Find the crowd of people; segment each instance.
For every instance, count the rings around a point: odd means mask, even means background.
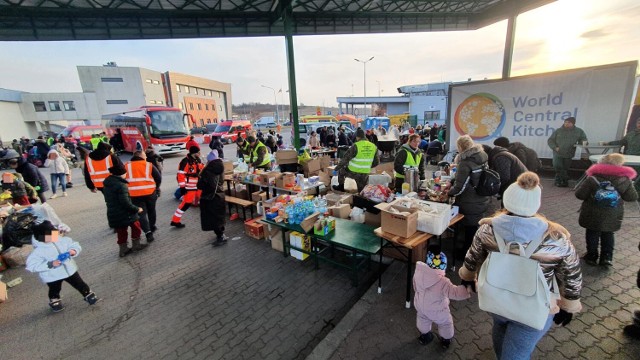
[[[506,137],[497,138],[492,146],[477,143],[467,134],[455,139],[458,153],[454,161],[453,186],[445,192],[464,217],[464,263],[459,272],[463,285],[455,286],[445,276],[447,256],[437,248],[430,248],[426,260],[417,265],[414,278],[415,300],[420,343],[427,344],[435,338],[431,331],[432,323],[438,324],[441,346],[448,348],[454,334],[452,318],[448,311],[449,299],[465,300],[474,292],[477,273],[490,252],[498,251],[501,242],[520,244],[524,250],[534,240],[541,240],[528,253],[539,262],[545,279],[555,296],[549,315],[542,329],[536,329],[493,313],[493,346],[498,359],[527,358],[553,322],[566,326],[581,308],[580,299],[582,280],[579,257],[565,227],[540,215],[541,189],[538,174],[541,164],[535,151],[518,142],[512,142]],[[90,144],[72,143],[64,136],[57,141],[42,137],[33,142],[15,140],[2,157],[17,174],[2,174],[2,188],[11,192],[16,203],[25,205],[39,200],[44,203],[49,184],[36,165],[23,155],[36,148],[34,152],[46,154],[42,165],[50,168],[52,199],[57,197],[57,182],[61,184],[63,197],[70,182],[70,168],[67,158],[82,148],[84,182],[90,191],[102,193],[106,204],[108,224],[116,234],[120,258],[144,249],[153,242],[156,225],[156,203],[162,181],[162,158],[149,149],[136,151],[130,161],[123,163],[112,145],[119,141],[98,136]],[[336,168],[339,184],[333,188],[342,191],[347,178],[354,179],[359,192],[367,184],[371,169],[379,164],[378,137],[397,133],[399,141],[394,161],[395,179],[392,185],[398,193],[408,167],[416,168],[420,179],[424,181],[432,143],[439,148],[437,155],[442,155],[447,126],[427,126],[362,130],[358,127],[352,140],[342,128],[321,127],[318,132],[310,134],[308,147],[347,147]],[[624,165],[624,154],[608,154],[585,172],[589,179],[578,186],[574,195],[582,201],[579,224],[585,231],[587,253],[582,257],[587,265],[612,267],[615,244],[614,235],[621,227],[625,201],[638,201],[638,171]],[[212,243],[214,247],[226,244],[223,145],[215,136],[209,144],[211,150],[204,161],[199,144],[195,141],[188,144],[188,153],[178,164],[177,181],[181,202],[172,217],[169,225],[179,229],[186,227],[181,218],[192,205],[199,205],[202,231],[213,231],[216,237]],[[90,305],[99,300],[78,274],[75,263],[48,259],[52,243],[63,245],[70,259],[77,256],[81,249],[77,243],[58,234],[56,229],[45,223],[33,231],[39,244],[28,262],[27,269],[39,273],[49,288],[49,305],[54,312],[64,309],[59,296],[61,281],[66,281],[79,291]],[[568,167],[576,145],[586,140],[586,133],[575,126],[576,118],[570,118],[547,140],[553,154],[556,187],[568,186]],[[271,154],[283,146],[281,136],[273,132],[266,134],[258,132],[236,141],[238,156],[254,169],[272,169]],[[499,173],[500,189],[496,195],[502,202],[501,209],[493,215],[488,214],[491,197],[478,194],[475,189],[485,168]],[[622,139],[610,143],[624,145],[626,154],[638,154],[640,147],[640,120],[635,128]],[[626,334],[640,339],[640,314],[637,322],[624,329]],[[128,246],[130,228],[132,248]],[[609,201],[605,207],[600,201]]]

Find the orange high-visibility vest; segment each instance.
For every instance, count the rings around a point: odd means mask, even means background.
[[[177,179],[179,187],[184,187],[188,191],[193,190],[197,190],[198,177],[204,166],[203,164],[195,161],[190,161],[188,160],[183,168],[178,170]]]
[[[102,160],[94,160],[87,156],[85,161],[88,172],[92,181],[94,185],[97,189],[102,189],[104,180],[110,175],[108,169],[113,166],[110,154],[109,156]]]
[[[131,161],[126,163],[125,167],[127,171],[126,178],[125,178],[128,182],[128,188],[131,197],[138,197],[152,195],[156,189],[156,184],[152,176],[152,164],[143,160],[137,160],[135,161]]]

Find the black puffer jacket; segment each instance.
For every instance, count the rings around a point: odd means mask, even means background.
[[[50,189],[48,182],[43,174],[39,170],[36,166],[28,162],[25,158],[20,157],[18,160],[18,165],[16,169],[16,172],[20,173],[25,181],[34,187],[34,188],[38,186],[40,187],[39,193],[48,191]]]
[[[508,148],[509,152],[515,155],[526,167],[528,171],[537,172],[541,166],[541,164],[537,154],[533,149],[527,147],[523,144],[519,142],[514,142],[509,144]]]
[[[489,205],[490,197],[486,196],[481,196],[477,194],[474,187],[478,182],[481,173],[472,174],[472,171],[481,168],[488,160],[488,156],[482,149],[481,145],[475,145],[460,154],[460,161],[457,165],[457,170],[453,187],[449,190],[448,195],[455,196],[455,205],[459,206],[460,213],[464,215],[463,224],[467,226],[477,225],[480,219],[484,217]]]
[[[631,180],[636,177],[636,173],[634,169],[630,167],[605,164],[594,164],[586,171],[587,177],[576,190],[575,195],[578,199],[584,200],[580,208],[579,225],[584,228],[595,231],[614,232],[619,230],[623,221],[624,211],[624,202],[620,200],[616,207],[607,207],[599,206],[595,201],[594,196],[599,187],[599,183],[603,181],[610,181],[624,201],[637,201],[638,195]]]
[[[138,220],[138,207],[132,204],[127,185],[127,181],[118,176],[110,175],[104,181],[103,193],[107,207],[107,213],[108,223],[110,227],[115,228],[125,227]]]
[[[496,145],[489,153],[489,167],[494,170],[499,174],[501,183],[500,184],[500,195],[502,195],[509,185],[510,185],[516,181],[519,175],[527,171],[527,169],[523,163],[514,155],[504,148]]]

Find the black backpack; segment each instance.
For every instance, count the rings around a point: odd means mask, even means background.
[[[481,173],[477,183],[474,187],[478,195],[483,196],[492,196],[498,194],[500,190],[501,183],[499,174],[496,171],[492,170],[485,164],[480,168],[472,171],[472,173]]]

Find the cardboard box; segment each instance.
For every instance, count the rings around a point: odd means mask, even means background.
[[[365,214],[365,219],[364,223],[368,225],[376,227],[380,227],[381,225],[381,212],[377,214],[371,213],[373,212],[366,211]]]
[[[245,233],[246,235],[255,239],[260,240],[265,238],[265,232],[263,223],[259,221],[261,217],[253,219],[247,220],[245,223]]]
[[[320,161],[320,165],[321,169],[325,169],[331,166],[331,160],[330,156],[326,155],[319,157]]]
[[[413,235],[417,230],[418,209],[411,209],[387,203],[382,203],[376,206],[376,207],[381,210],[381,226],[383,231],[398,236],[407,238]],[[391,210],[396,210],[403,213],[408,213],[407,215],[395,213]]]
[[[230,196],[242,199],[249,200],[249,194],[247,190],[235,191],[237,190],[232,190]]]
[[[263,201],[263,202],[267,200],[267,193],[263,191],[259,191],[252,193],[251,198],[252,201],[256,202]]]
[[[289,185],[294,186],[296,181],[296,174],[292,173],[283,173],[281,177],[277,177],[276,180],[276,187],[281,188],[287,188],[290,187],[286,185]]]
[[[282,232],[282,228],[275,226],[267,225],[268,237],[271,244],[272,249],[276,250],[283,253]],[[290,232],[285,230],[285,241],[290,241]]]
[[[223,160],[224,168],[224,174],[233,173],[234,167],[233,162],[232,162],[228,160]]]
[[[330,233],[335,230],[336,225],[336,221],[335,218],[331,217],[324,220],[318,220],[314,225],[314,235],[324,236]]]
[[[4,302],[8,299],[8,295],[6,285],[5,283],[0,281],[0,303]]]
[[[260,184],[263,186],[275,186],[276,184],[276,179],[281,176],[282,176],[280,172],[265,172],[267,173],[260,174],[259,179]]]
[[[385,256],[400,260],[406,262],[408,255],[408,249],[403,247],[397,248],[384,248],[382,254]],[[416,263],[418,261],[425,261],[426,257],[427,249],[427,243],[429,242],[425,242],[420,245],[412,249],[412,263]]]
[[[353,203],[353,196],[354,195],[345,193],[337,192],[333,191],[335,192],[331,192],[326,195],[327,205],[330,206],[334,206],[342,204],[347,204],[352,205]]]
[[[311,241],[310,237],[300,233],[296,232],[291,232],[289,240],[291,246],[307,251],[311,252]],[[295,249],[290,249],[290,255],[295,258],[299,260],[306,260],[310,255]]]
[[[307,217],[300,223],[300,227],[307,233],[311,230],[313,229],[315,223],[318,219],[320,215],[320,213],[316,212]]]
[[[317,175],[321,168],[320,158],[317,158],[309,160],[303,164],[303,170],[306,178],[307,177],[313,176]]]
[[[349,219],[349,215],[351,210],[351,208],[349,204],[339,204],[339,205],[328,207],[329,214],[334,217],[342,219]]]
[[[331,178],[332,177],[330,172],[322,170],[320,170],[318,174],[319,178],[319,181],[323,183],[325,187],[329,187],[330,186]]]
[[[275,154],[277,163],[281,165],[284,164],[297,164],[298,162],[298,154],[296,150],[278,150]]]
[[[373,168],[372,167],[371,173],[374,174],[383,174],[381,173],[386,172],[392,177],[396,176],[395,175],[394,170],[394,162],[389,162],[385,163],[381,163],[377,166]]]

